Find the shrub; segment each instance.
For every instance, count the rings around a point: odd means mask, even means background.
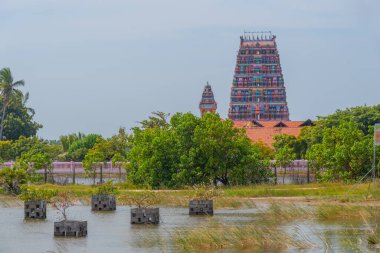
[[[23,185],[22,184],[21,189],[20,199],[25,201],[36,200],[43,200],[50,201],[52,198],[58,194],[58,191],[56,190],[44,189],[37,189],[26,186],[28,185]]]
[[[70,207],[74,205],[74,197],[72,193],[73,192],[64,191],[66,192],[60,192],[52,199],[53,207],[57,209],[59,213],[61,213],[65,221],[66,220],[67,220],[66,210]]]
[[[114,195],[118,194],[118,190],[117,189],[114,185],[112,180],[101,185],[96,187],[96,189],[95,194],[102,195]]]
[[[194,195],[193,193],[192,199],[197,200],[210,200],[214,199],[223,195],[223,191],[215,187],[211,187],[204,185],[195,185],[194,187],[193,185]]]
[[[28,174],[26,168],[25,168],[19,164],[17,164],[13,167],[7,167],[3,168],[0,172],[0,185],[4,188],[5,192],[9,193],[18,194],[22,191],[21,190],[20,186],[28,182]]]
[[[159,199],[158,195],[154,192],[149,192],[143,191],[145,192],[137,192],[132,195],[127,197],[126,201],[128,205],[133,206],[135,206],[139,208],[146,208],[150,207],[159,203]]]

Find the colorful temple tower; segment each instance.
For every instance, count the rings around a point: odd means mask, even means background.
[[[207,82],[206,86],[205,84],[204,90],[202,94],[202,98],[199,104],[199,107],[202,117],[204,113],[208,112],[215,113],[217,108],[217,104],[215,101],[213,92],[210,84]]]
[[[273,121],[277,120],[286,121],[290,120],[286,98],[286,94],[279,56],[276,43],[276,37],[269,32],[246,32],[240,38],[240,47],[237,55],[237,59],[231,92],[230,105],[228,116],[232,121],[250,121],[254,120],[265,121]]]

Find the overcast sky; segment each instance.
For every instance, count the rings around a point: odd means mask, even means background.
[[[269,30],[276,35],[287,93],[291,120],[301,120],[331,113],[339,108],[380,103],[380,63],[380,0],[327,0],[311,1],[291,0],[287,1],[219,0],[166,1],[66,0],[0,0],[0,67],[10,67],[16,80],[24,79],[26,83],[24,90],[30,92],[29,106],[36,110],[35,120],[45,126],[38,133],[42,138],[55,139],[61,135],[76,132],[99,133],[107,137],[115,134],[120,126],[130,129],[136,122],[147,118],[152,111],[175,112],[192,112],[199,115],[198,105],[206,80],[211,83],[218,105],[218,111],[222,117],[227,117],[229,98],[240,35],[245,31],[256,31]]]

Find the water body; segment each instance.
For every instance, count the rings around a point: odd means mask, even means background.
[[[119,206],[115,212],[91,212],[89,206],[75,206],[68,209],[68,218],[88,221],[88,236],[83,238],[58,238],[53,236],[53,222],[59,220],[59,214],[53,209],[49,208],[46,221],[23,221],[23,207],[0,207],[0,252],[13,253],[27,253],[55,252],[64,253],[81,252],[102,253],[107,252],[111,253],[126,252],[179,252],[170,242],[170,238],[175,229],[189,229],[201,225],[211,219],[228,225],[249,224],[261,222],[255,219],[255,214],[261,209],[266,207],[264,203],[256,208],[239,210],[216,210],[216,214],[212,217],[189,216],[187,208],[160,208],[161,223],[157,225],[130,225],[130,208],[126,206]],[[281,228],[288,233],[304,240],[308,240],[317,246],[301,252],[322,252],[326,250],[324,241],[329,241],[332,252],[347,252],[342,243],[344,235],[338,232],[346,227],[344,223],[340,225],[332,224],[318,224],[312,221],[307,221],[297,224],[286,224]],[[298,252],[298,249],[287,249],[283,252]],[[242,252],[238,250],[224,250],[219,252]],[[355,229],[363,229],[359,224]],[[347,234],[347,240],[353,239]]]
[[[298,176],[290,175],[286,175],[285,177],[281,176],[280,175],[277,179],[277,184],[306,184],[308,183],[308,179],[306,175],[296,175]],[[54,175],[54,176],[54,182],[57,184],[71,184],[73,183],[72,176]],[[84,177],[83,175],[78,175],[75,179],[75,183],[77,184],[92,185],[93,183],[93,179],[88,177]],[[117,183],[118,182],[124,182],[126,181],[126,177],[118,178],[120,177],[114,176],[108,176],[103,178],[104,182],[111,180],[112,180]],[[316,181],[314,175],[311,175],[309,179],[310,183],[315,183]],[[95,181],[96,184],[101,182],[98,176]],[[271,178],[270,182],[273,183],[275,182],[275,178]]]

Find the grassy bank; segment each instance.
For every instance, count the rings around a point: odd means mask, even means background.
[[[352,200],[356,200],[366,198],[380,199],[380,183],[371,184],[369,193],[368,191],[368,183],[355,184],[333,183],[316,184],[294,185],[259,185],[251,187],[232,187],[224,190],[226,196],[242,197],[315,197],[344,198],[351,198]]]
[[[270,201],[280,201],[289,200],[314,202],[325,201],[351,202],[366,201],[373,201],[380,200],[380,183],[371,184],[370,188],[368,184],[355,184],[329,183],[327,184],[289,185],[261,185],[238,187],[228,187],[222,188],[223,194],[215,200],[215,208],[235,208],[252,207],[256,201],[269,201],[268,197],[275,198]],[[156,190],[157,195],[159,200],[158,204],[161,206],[182,207],[186,207],[194,192],[193,190],[185,189],[180,190]],[[84,205],[89,203],[91,194],[95,191],[95,187],[86,185],[67,185],[63,186],[59,185],[46,184],[44,185],[37,185],[31,186],[37,188],[54,189],[60,191],[72,191],[77,197]],[[119,186],[118,204],[122,205],[126,204],[127,197],[149,190],[143,189],[133,189],[127,188],[123,185]],[[4,198],[5,194],[0,192],[0,197]],[[6,199],[9,201],[9,194]]]

